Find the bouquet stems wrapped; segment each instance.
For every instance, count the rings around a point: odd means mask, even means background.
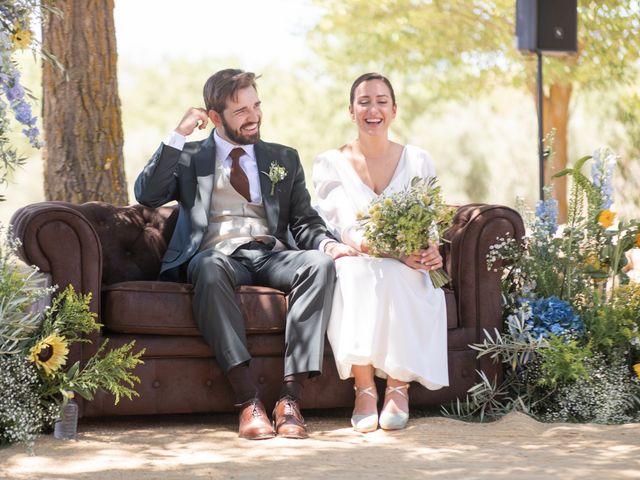
[[[368,214],[360,216],[365,229],[364,234],[370,253],[375,256],[388,256],[402,258],[428,247],[429,243],[437,244],[442,234],[450,226],[453,215],[453,209],[444,203],[436,177],[426,179],[415,176],[405,190],[376,198],[369,206]],[[428,271],[434,288],[440,288],[451,280],[443,268]]]

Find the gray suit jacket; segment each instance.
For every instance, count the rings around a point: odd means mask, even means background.
[[[179,202],[179,213],[177,224],[163,259],[160,274],[164,278],[178,279],[177,269],[188,261],[197,252],[208,225],[208,215],[214,182],[215,160],[215,146],[213,133],[203,141],[185,143],[183,151],[161,144],[135,182],[135,197],[140,204],[154,208],[174,200]],[[286,169],[286,177],[276,184],[274,195],[270,194],[272,185],[267,175],[260,173],[260,181],[264,206],[270,234],[279,239],[283,244],[288,245],[288,234],[289,228],[297,246],[303,249],[316,249],[322,240],[332,237],[322,219],[311,206],[310,197],[305,185],[304,173],[297,151],[287,146],[260,141],[254,145],[259,172],[268,172],[273,160]]]

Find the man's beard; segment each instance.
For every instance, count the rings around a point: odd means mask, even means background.
[[[258,127],[256,133],[252,135],[248,136],[241,133],[241,128],[249,123],[244,124],[237,130],[233,130],[230,126],[225,120],[224,115],[220,115],[223,127],[226,135],[229,140],[236,144],[243,145],[253,144],[257,143],[260,139],[260,132],[259,130],[261,122],[258,120]]]

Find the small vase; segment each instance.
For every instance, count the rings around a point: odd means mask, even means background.
[[[56,439],[67,440],[71,440],[76,438],[78,419],[78,412],[79,408],[76,402],[71,398],[63,408],[61,419],[56,421],[54,427],[54,436]]]

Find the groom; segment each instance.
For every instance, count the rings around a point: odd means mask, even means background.
[[[193,313],[200,330],[230,382],[240,411],[239,437],[249,439],[266,439],[277,435],[289,438],[304,438],[308,436],[299,405],[304,379],[321,373],[326,327],[330,312],[335,274],[332,258],[356,254],[351,248],[336,241],[311,206],[298,153],[292,148],[260,140],[261,111],[254,73],[226,68],[207,79],[203,92],[206,109],[190,108],[174,131],[161,145],[135,181],[135,196],[141,204],[155,208],[175,199],[179,204],[178,222],[163,259],[160,275],[162,279],[193,283]],[[248,351],[243,317],[235,299],[235,288],[240,285],[259,285],[273,287],[289,293],[285,335],[284,377],[280,397],[273,412],[275,431],[265,411],[248,366],[251,357]],[[206,140],[186,143],[186,139],[196,128],[205,129],[210,120],[216,128]],[[288,242],[289,229],[292,234],[299,250],[292,250]]]

